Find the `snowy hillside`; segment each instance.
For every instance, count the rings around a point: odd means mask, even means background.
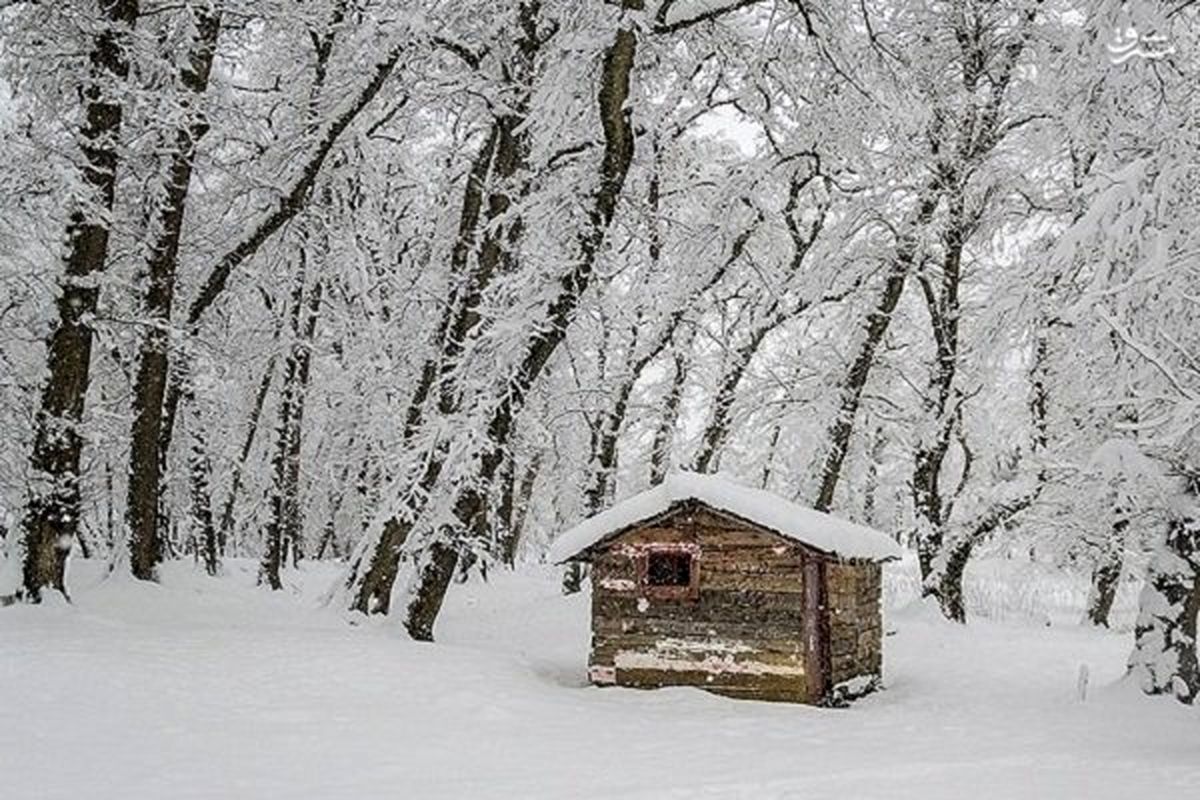
[[[126,581],[99,583],[90,563],[74,564],[75,607],[13,607],[0,616],[0,796],[14,800],[284,797],[291,799],[378,798],[801,798],[1183,798],[1200,786],[1200,720],[1195,709],[1168,699],[1152,701],[1119,680],[1129,651],[1129,629],[1104,634],[1078,625],[1087,582],[1041,576],[1039,595],[1027,590],[1031,565],[989,560],[975,567],[966,582],[975,622],[967,628],[943,622],[937,612],[911,607],[911,563],[887,567],[886,690],[843,710],[728,700],[693,689],[644,691],[586,686],[587,594],[563,598],[554,571],[499,572],[490,583],[454,587],[435,645],[410,642],[386,619],[354,627],[314,603],[336,571],[320,564],[288,573],[292,591],[265,593],[252,586],[256,564],[231,562],[231,577],[211,580],[181,562],[168,565],[162,586]],[[1116,616],[1128,621],[1134,597],[1123,591]],[[1078,684],[1081,664],[1090,672],[1090,688],[1082,701]]]

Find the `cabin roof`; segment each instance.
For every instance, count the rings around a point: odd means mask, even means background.
[[[902,554],[897,544],[884,533],[784,499],[769,492],[744,486],[721,477],[694,473],[677,473],[669,476],[661,483],[585,520],[556,539],[551,546],[549,556],[552,562],[559,563],[576,559],[598,544],[636,525],[661,515],[682,502],[693,500],[728,513],[787,538],[844,558],[880,561],[899,558]]]

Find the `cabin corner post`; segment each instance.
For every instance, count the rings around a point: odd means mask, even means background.
[[[803,565],[804,603],[802,623],[808,684],[809,702],[820,703],[827,699],[832,683],[832,667],[828,643],[830,630],[827,585],[827,572],[823,558],[806,552]]]

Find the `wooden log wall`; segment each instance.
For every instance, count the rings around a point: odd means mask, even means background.
[[[830,623],[832,682],[835,686],[857,678],[878,680],[882,674],[881,568],[879,564],[867,562],[830,563],[827,573]]]
[[[777,536],[754,529],[745,523],[700,508],[686,507],[670,516],[617,537],[593,562],[593,644],[588,672],[594,682],[643,687],[694,685],[727,695],[760,699],[810,701],[806,653],[801,634],[804,609],[804,549]],[[647,597],[639,589],[638,561],[652,545],[683,545],[698,552],[699,587],[692,598]]]

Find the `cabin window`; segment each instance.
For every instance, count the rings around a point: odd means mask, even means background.
[[[653,551],[648,554],[647,571],[647,585],[654,587],[688,587],[691,583],[692,558],[688,552],[660,551]]]
[[[698,596],[697,553],[695,547],[652,547],[645,551],[639,561],[639,572],[642,591],[646,596],[668,599],[694,599]]]

